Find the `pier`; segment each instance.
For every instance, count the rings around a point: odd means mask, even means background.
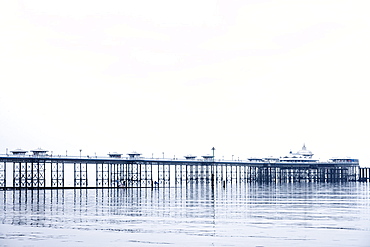
[[[142,158],[138,153],[132,153],[127,157],[121,157],[121,154],[111,154],[107,157],[76,157],[60,156],[54,157],[46,155],[44,150],[33,150],[33,155],[26,156],[22,153],[0,156],[0,188],[4,189],[39,188],[139,188],[183,186],[190,181],[203,181],[211,183],[219,183],[225,186],[228,183],[235,183],[240,181],[255,182],[336,182],[357,181],[370,182],[370,168],[360,168],[358,164],[354,164],[343,162],[332,163],[328,162],[289,163],[253,162],[249,160],[243,161],[233,161],[217,160],[210,156],[205,156],[201,159],[196,159],[191,155],[182,160],[176,159],[158,159]]]

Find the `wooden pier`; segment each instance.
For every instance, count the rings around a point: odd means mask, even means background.
[[[324,163],[277,164],[265,162],[231,161],[215,160],[208,158],[202,160],[148,159],[133,155],[127,158],[112,155],[106,158],[89,157],[61,157],[39,156],[9,156],[0,156],[0,188],[6,189],[33,188],[117,188],[121,187],[128,188],[162,187],[181,186],[190,181],[203,181],[213,183],[235,183],[240,181],[255,182],[323,182],[370,181],[370,168],[360,168],[358,164],[338,163],[322,162]]]

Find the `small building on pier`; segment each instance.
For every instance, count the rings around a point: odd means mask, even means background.
[[[122,154],[120,154],[116,152],[112,153],[110,153],[108,154],[110,158],[121,158]]]
[[[129,159],[139,159],[139,158],[141,154],[136,152],[135,150],[134,152],[128,153],[129,157]]]
[[[42,157],[47,156],[47,152],[49,151],[45,150],[44,150],[40,148],[33,150],[30,151],[34,154],[32,155],[35,156]]]
[[[21,149],[17,149],[13,151],[9,151],[15,156],[26,156],[24,155],[28,152],[26,151]]]
[[[206,161],[213,161],[214,156],[212,155],[205,155],[201,157]]]
[[[306,158],[312,158],[313,154],[314,155],[309,149],[308,151],[305,145],[304,143],[302,149],[295,153],[294,154],[291,150],[290,153],[290,155],[294,156],[298,156]]]
[[[186,160],[195,160],[197,156],[191,155],[188,155],[184,156]]]
[[[263,158],[248,158],[248,161],[252,163],[256,163],[261,162],[261,163],[265,161],[264,160]]]

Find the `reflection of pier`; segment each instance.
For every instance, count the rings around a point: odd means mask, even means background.
[[[318,163],[296,164],[292,163],[278,164],[263,162],[213,160],[213,158],[196,159],[192,156],[184,160],[154,159],[141,158],[139,153],[131,153],[128,158],[121,157],[121,154],[114,153],[105,158],[89,157],[52,157],[43,154],[44,150],[33,150],[37,152],[32,156],[26,156],[22,151],[16,155],[0,156],[0,188],[74,188],[143,187],[161,187],[180,186],[192,180],[220,183],[231,183],[240,181],[257,182],[326,182],[349,181],[370,181],[370,168],[361,168],[357,165],[345,163]],[[67,180],[72,181],[67,184]]]

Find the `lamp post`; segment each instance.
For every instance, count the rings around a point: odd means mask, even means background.
[[[81,159],[81,155],[82,149],[78,150],[80,151],[80,157]]]

